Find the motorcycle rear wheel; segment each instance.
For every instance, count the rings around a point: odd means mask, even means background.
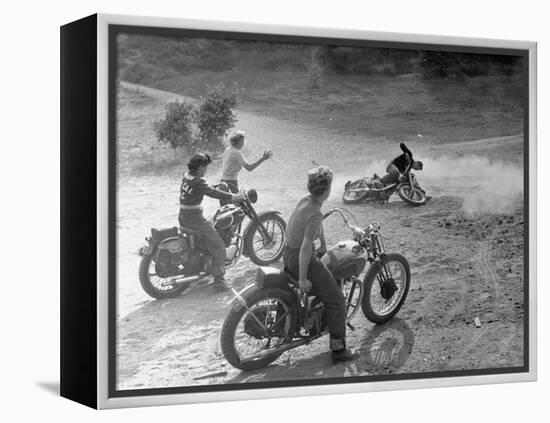
[[[178,284],[171,288],[162,289],[162,278],[154,273],[150,272],[152,267],[154,272],[154,265],[153,254],[150,255],[144,255],[140,263],[139,270],[139,278],[141,286],[146,293],[153,298],[158,299],[162,299],[173,298],[178,296],[189,287],[190,284]],[[159,279],[158,284],[156,284],[152,281],[152,277],[155,277]]]
[[[424,191],[417,187],[411,188],[410,184],[404,184],[398,187],[398,194],[401,199],[409,204],[414,206],[418,206],[422,205],[426,203],[427,199],[426,195]]]
[[[222,327],[220,343],[223,355],[233,367],[247,371],[259,369],[267,366],[279,358],[284,351],[276,349],[291,340],[296,330],[297,320],[297,311],[294,303],[296,299],[290,291],[280,288],[273,287],[262,289],[253,288],[244,292],[242,297],[246,304],[248,309],[239,301],[235,301],[226,318]],[[280,328],[281,332],[281,337],[268,337],[262,334],[262,329],[251,314],[254,314],[267,327],[273,330]],[[247,356],[242,350],[256,344],[258,351]],[[274,344],[272,346],[272,339],[276,339]],[[285,317],[281,315],[288,311]],[[270,353],[269,349],[274,349]],[[281,322],[277,323],[282,318]]]
[[[368,195],[368,192],[359,193],[354,190],[361,188],[366,188],[366,185],[363,179],[355,180],[345,187],[344,192],[342,196],[342,199],[345,204],[356,204],[360,203],[364,201]]]
[[[407,296],[410,284],[410,267],[406,258],[399,254],[395,253],[389,253],[386,257],[383,263],[374,262],[370,267],[365,276],[364,283],[364,293],[361,305],[363,313],[368,320],[374,323],[379,324],[385,323],[392,319],[398,312],[402,306]],[[380,282],[384,282],[386,278],[385,269],[389,269],[390,277],[395,281],[398,277],[399,287],[388,300],[382,298]],[[379,303],[383,304],[380,307]]]

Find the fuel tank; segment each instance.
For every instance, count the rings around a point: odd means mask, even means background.
[[[354,276],[358,276],[365,268],[367,261],[367,252],[361,248],[357,242],[350,240],[344,240],[329,248],[326,254],[321,259],[321,260],[333,274],[337,280],[348,279]]]
[[[240,223],[244,218],[244,213],[241,208],[233,205],[227,205],[222,208],[218,209],[215,214],[212,218],[216,230],[221,230],[226,229],[232,226]]]

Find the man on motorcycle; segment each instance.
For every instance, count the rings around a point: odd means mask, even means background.
[[[333,275],[328,269],[318,258],[315,251],[314,242],[318,238],[321,243],[321,252],[326,252],[326,244],[322,229],[323,214],[320,208],[330,195],[333,175],[328,167],[322,166],[308,171],[308,190],[310,194],[302,198],[291,215],[285,233],[285,245],[283,255],[285,267],[292,277],[298,280],[299,288],[306,293],[312,288],[314,294],[322,301],[326,309],[330,336],[330,348],[332,352],[332,359],[334,363],[350,360],[355,357],[346,346],[345,340],[346,332],[346,320],[345,299]]]
[[[181,226],[201,232],[203,242],[210,255],[212,260],[210,272],[214,277],[214,289],[219,291],[231,288],[224,277],[226,252],[224,243],[211,223],[204,218],[201,203],[205,195],[213,198],[234,201],[239,201],[244,199],[245,195],[241,193],[234,194],[209,186],[204,178],[211,160],[209,154],[197,154],[191,158],[187,165],[189,171],[183,175],[180,191],[180,203],[179,222]]]
[[[404,143],[400,143],[400,147],[403,153],[392,160],[388,165],[386,169],[387,174],[380,179],[375,173],[374,178],[374,184],[381,184],[381,188],[392,183],[400,181],[404,174],[411,168],[415,170],[423,170],[423,163],[420,161],[414,161],[412,152],[408,149]]]

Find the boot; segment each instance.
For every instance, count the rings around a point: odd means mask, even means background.
[[[213,287],[214,291],[219,292],[227,291],[227,290],[231,289],[231,285],[227,282],[223,276],[219,276],[214,278],[214,282]]]
[[[341,350],[332,351],[332,360],[334,364],[347,361],[350,361],[356,358],[356,354],[355,354],[350,350],[349,349],[344,347],[345,348],[339,349]]]

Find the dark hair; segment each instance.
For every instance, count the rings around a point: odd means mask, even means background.
[[[319,167],[308,170],[308,182],[307,186],[310,193],[317,196],[324,194],[330,187],[332,183],[333,178],[333,174],[331,170],[326,166],[319,166]]]
[[[192,173],[196,172],[201,166],[205,166],[211,163],[211,159],[209,154],[203,153],[199,153],[201,154],[197,154],[191,158],[187,164],[188,169]]]

